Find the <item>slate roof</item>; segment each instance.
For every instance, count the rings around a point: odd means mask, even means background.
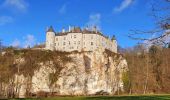
[[[48,28],[47,32],[55,32],[52,26],[49,27],[51,28]]]
[[[66,35],[70,33],[76,33],[89,34],[97,34],[102,36],[106,38],[109,38],[106,36],[104,36],[101,32],[97,31],[92,31],[87,29],[83,29],[83,30],[79,27],[75,27],[69,32],[63,32],[65,33],[61,32],[56,33],[51,25],[50,28],[46,31],[49,32],[54,32],[56,36],[62,36]]]
[[[81,30],[81,28],[77,27],[75,28],[74,28],[69,32],[63,32],[65,33],[60,32],[55,35],[57,36],[61,36],[66,35],[70,33],[76,33],[89,34],[95,34],[104,35],[98,31],[97,32],[88,30],[87,29]]]

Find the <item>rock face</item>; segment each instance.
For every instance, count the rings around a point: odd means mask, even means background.
[[[35,71],[33,76],[30,81],[31,85],[30,89],[31,93],[37,93],[41,91],[48,92],[54,92],[58,95],[90,95],[99,94],[103,93],[113,95],[111,94],[115,94],[118,91],[123,91],[123,85],[122,74],[128,70],[127,67],[127,63],[126,61],[121,55],[112,53],[114,54],[111,55],[106,52],[100,52],[98,51],[94,52],[90,52],[74,53],[67,55],[73,59],[73,61],[71,62],[65,63],[62,65],[63,69],[59,72],[57,80],[52,83],[51,84],[51,80],[50,75],[56,72],[57,71],[54,67],[53,61],[43,62],[39,64],[40,68]],[[18,76],[16,74],[16,78],[19,82],[20,86],[20,97],[23,97],[28,87],[23,83],[29,79],[22,75]]]

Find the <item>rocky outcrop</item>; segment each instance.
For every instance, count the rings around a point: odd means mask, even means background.
[[[56,69],[54,67],[53,61],[49,61],[40,63],[40,68],[37,70],[35,70],[34,74],[31,80],[31,87],[30,91],[35,94],[41,91],[46,92],[54,92],[59,95],[93,95],[99,93],[114,94],[118,91],[123,91],[123,85],[122,74],[127,71],[127,63],[126,61],[121,55],[112,53],[112,55],[108,54],[112,52],[101,52],[95,51],[97,52],[90,52],[74,53],[67,55],[72,58],[72,61],[64,64],[62,65],[62,69],[56,77],[58,77],[58,78],[55,82],[51,83],[52,79],[51,81],[50,75],[56,75],[53,73],[56,73]],[[19,76],[17,76],[18,80],[20,84],[20,98],[22,95],[23,97],[26,92],[26,88],[27,88],[24,83],[29,80],[28,79],[22,75]]]
[[[58,95],[81,95],[110,94],[110,95],[114,94],[118,91],[124,91],[124,84],[122,78],[122,74],[128,70],[127,67],[127,63],[125,59],[121,55],[110,52],[101,52],[97,51],[95,52],[91,52],[71,53],[67,55],[67,56],[71,57],[72,61],[64,63],[63,64],[61,60],[59,66],[62,67],[61,70],[56,70],[57,68],[52,60],[39,63],[38,64],[40,67],[34,71],[34,75],[30,78],[25,76],[21,74],[15,76],[15,83],[17,83],[19,87],[18,92],[19,90],[19,96],[23,98],[28,91],[34,94],[38,93],[44,91],[42,92],[54,93]],[[24,62],[22,58],[20,58],[21,62],[17,60],[16,64],[17,63],[22,63]]]

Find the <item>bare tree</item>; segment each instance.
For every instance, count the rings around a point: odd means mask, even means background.
[[[149,80],[148,76],[149,78],[149,57],[150,56],[146,55],[146,76],[144,84],[144,89],[143,94],[146,94],[147,92],[148,78]]]
[[[153,17],[155,25],[155,29],[147,30],[146,31],[142,30],[131,30],[131,33],[127,36],[130,37],[132,39],[144,41],[146,41],[153,44],[159,44],[164,45],[164,46],[169,44],[169,41],[166,41],[165,39],[170,36],[170,31],[166,31],[170,29],[170,0],[162,0],[158,2],[158,0],[152,0],[151,7],[151,17]],[[142,34],[143,35],[151,36],[148,38],[143,38]]]

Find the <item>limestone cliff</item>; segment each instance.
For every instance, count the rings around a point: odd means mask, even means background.
[[[34,70],[32,76],[23,75],[27,72],[25,72],[22,74],[15,73],[14,82],[16,84],[14,88],[18,88],[18,93],[20,97],[24,97],[28,92],[31,93],[35,94],[39,92],[43,92],[54,93],[58,95],[92,95],[99,94],[103,93],[112,95],[119,91],[124,91],[124,85],[122,75],[128,70],[127,67],[127,63],[125,59],[121,55],[105,50],[107,51],[101,52],[98,51],[94,52],[83,52],[79,53],[77,52],[69,53],[64,55],[72,59],[69,61],[64,61],[60,58],[62,57],[57,58],[53,58],[58,61],[57,62],[50,59],[48,60],[42,60],[38,62],[36,62],[39,67],[35,69]],[[15,64],[19,66],[20,65],[24,64],[26,60],[29,60],[21,56],[18,57],[18,58],[14,60]]]

